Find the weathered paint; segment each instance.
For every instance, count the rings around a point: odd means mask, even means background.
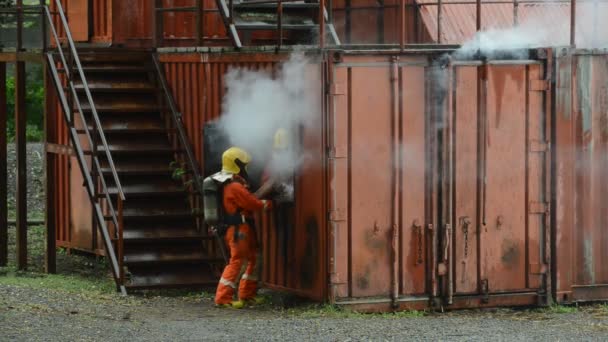
[[[310,70],[317,75],[325,109],[319,112],[320,129],[304,131],[300,138],[303,145],[317,154],[297,176],[294,244],[284,260],[271,216],[262,216],[259,235],[263,246],[264,282],[270,287],[310,297],[373,310],[427,306],[434,295],[445,302],[452,297],[454,308],[496,305],[529,305],[537,302],[546,284],[543,276],[553,275],[553,287],[559,301],[605,299],[608,272],[601,262],[608,257],[608,234],[601,228],[607,225],[608,128],[606,90],[606,54],[580,51],[573,55],[559,54],[555,72],[555,116],[549,118],[543,80],[548,77],[543,60],[523,61],[456,62],[441,69],[433,64],[433,52],[395,55],[332,53],[326,73],[322,57]],[[204,161],[201,131],[205,123],[220,116],[226,71],[236,66],[271,72],[287,55],[266,53],[161,54],[167,77],[200,164]],[[80,238],[75,211],[89,203],[77,200],[83,191],[77,169],[70,169],[70,156],[58,153],[47,166],[53,168],[57,183],[53,206],[59,246],[90,249],[90,238]],[[53,120],[47,121],[47,139],[50,144],[67,145],[67,130],[55,101],[51,96],[46,105]],[[398,299],[392,300],[393,261],[392,245],[397,235]],[[446,246],[451,278],[437,274]],[[544,245],[549,238],[553,243],[553,265],[549,268]],[[547,209],[553,214],[552,238],[546,235]],[[552,174],[554,196],[549,203],[547,180]],[[555,123],[552,137],[545,133],[552,119]],[[551,172],[546,166],[550,152],[554,162]],[[482,283],[488,283],[488,298],[484,298]],[[444,237],[448,222],[452,230],[448,240]],[[469,222],[466,237],[464,223]],[[403,153],[393,154],[395,147]]]
[[[605,287],[608,282],[608,272],[603,262],[608,256],[608,234],[605,228],[608,223],[608,183],[606,179],[608,172],[608,105],[606,93],[608,72],[606,54],[601,52],[575,51],[571,54],[561,50],[558,55],[557,72],[558,77],[556,90],[557,94],[555,140],[555,201],[557,208],[554,219],[556,233],[555,240],[556,294],[557,300],[565,302],[594,299],[599,300],[608,298]]]

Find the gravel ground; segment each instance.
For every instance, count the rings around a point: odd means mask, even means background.
[[[505,310],[483,311],[464,311],[441,314],[432,314],[422,317],[397,317],[389,315],[361,315],[324,314],[322,309],[316,315],[307,309],[282,310],[271,307],[252,308],[241,310],[213,309],[211,299],[198,296],[174,297],[135,297],[121,298],[113,294],[99,295],[66,293],[59,290],[35,288],[18,285],[0,285],[0,340],[34,341],[43,340],[121,341],[244,340],[277,341],[289,340],[306,341],[389,341],[400,340],[481,341],[593,341],[608,340],[608,311],[605,307],[593,306],[581,308],[570,313],[557,313],[546,311],[519,311]]]
[[[462,311],[434,314],[366,315],[337,310],[331,307],[303,304],[284,310],[280,296],[273,295],[269,305],[241,310],[214,309],[210,294],[179,292],[153,292],[122,297],[115,294],[105,261],[94,257],[62,253],[58,254],[58,268],[60,275],[41,275],[43,261],[44,227],[31,227],[28,240],[30,272],[17,272],[14,268],[14,228],[9,229],[9,267],[0,269],[0,341],[53,341],[57,340],[80,341],[136,341],[233,340],[278,341],[400,341],[405,340],[462,341],[608,341],[608,305],[599,305],[576,308],[562,308],[523,310]],[[31,219],[43,212],[44,198],[42,152],[42,144],[29,144],[28,149],[28,211]],[[9,145],[9,208],[14,209],[14,145]]]
[[[29,143],[27,146],[27,181],[28,193],[27,197],[28,213],[28,218],[33,219],[40,219],[44,210],[44,170],[43,166],[44,150],[44,145],[40,143]],[[16,157],[14,144],[8,144],[8,202],[9,218],[14,219],[15,203],[16,173]]]

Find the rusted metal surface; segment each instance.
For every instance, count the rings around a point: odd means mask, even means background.
[[[66,14],[69,19],[70,17],[69,24],[70,30],[72,34],[74,41],[85,42],[89,40],[89,1],[70,1],[69,6],[66,10]],[[101,19],[105,15],[104,11],[97,14]]]
[[[287,289],[317,300],[323,300],[326,288],[325,269],[326,254],[325,247],[324,180],[323,162],[324,148],[323,129],[305,130],[300,138],[303,146],[315,158],[307,159],[302,168],[306,172],[297,175],[295,192],[298,204],[293,213],[295,218],[294,241],[299,241],[288,248],[287,261],[281,252],[284,247],[276,235],[277,229],[273,226],[271,215],[261,216],[259,233],[263,252],[263,280],[268,286],[279,289]],[[161,54],[160,59],[164,66],[168,82],[179,109],[182,113],[184,124],[197,158],[204,169],[204,149],[201,132],[206,123],[218,118],[221,113],[222,100],[225,92],[224,79],[226,72],[232,68],[244,68],[272,72],[280,62],[286,60],[287,54]],[[318,79],[314,81],[320,84],[321,72],[319,65],[314,64],[311,68],[311,75],[318,75]],[[323,112],[320,108],[318,122],[323,122],[322,116]]]
[[[557,59],[555,134],[555,204],[556,208],[555,223],[556,234],[555,239],[556,296],[558,301],[601,300],[608,298],[605,287],[608,282],[608,273],[603,262],[608,256],[608,235],[605,228],[608,223],[608,183],[605,178],[608,173],[608,129],[606,92],[608,73],[606,66],[607,57],[605,53],[594,54],[583,51],[575,51],[573,55],[561,50]]]
[[[427,57],[406,56],[399,58],[399,120],[392,119],[393,96],[391,64],[389,57],[369,56],[346,56],[334,65],[330,122],[330,151],[335,151],[329,160],[329,195],[332,253],[331,283],[335,302],[346,303],[354,298],[371,303],[380,296],[397,303],[404,297],[433,296],[433,275],[437,274],[441,284],[439,294],[448,305],[463,296],[475,296],[487,302],[500,293],[543,292],[542,275],[548,267],[543,253],[546,207],[545,181],[548,176],[545,166],[546,141],[545,130],[546,115],[544,91],[531,90],[529,85],[544,78],[542,63],[531,61],[504,61],[482,65],[474,61],[467,64],[458,63],[445,69],[427,63]],[[391,208],[398,208],[400,246],[399,275],[399,298],[393,298],[391,287],[393,257],[390,246],[394,237]],[[435,167],[442,169],[441,195],[429,193],[437,179],[432,175]],[[395,168],[402,174],[402,184],[387,181]],[[434,145],[441,149],[443,158],[433,167]],[[439,199],[442,221],[438,223],[432,205]],[[394,121],[399,122],[399,140],[392,141]],[[395,144],[402,148],[401,159],[390,152]],[[369,169],[370,165],[387,173],[375,176]],[[401,189],[397,198],[393,198],[394,186]],[[436,243],[439,253],[430,253]],[[476,90],[478,84],[483,88],[480,93]],[[374,83],[374,91],[366,85]]]
[[[411,0],[384,0],[384,7],[374,0],[333,0],[333,7],[334,17],[333,21],[337,32],[343,44],[386,44],[415,43],[424,41],[426,37],[419,37],[420,29],[415,2]],[[401,16],[402,11],[406,14]],[[403,24],[404,30],[400,29]],[[401,8],[403,2],[403,10]]]
[[[0,134],[0,266],[6,266],[8,261],[8,208],[7,204],[8,200],[7,155],[7,138],[5,133]],[[0,62],[0,132],[6,132],[7,126],[7,111],[6,76],[6,62]]]

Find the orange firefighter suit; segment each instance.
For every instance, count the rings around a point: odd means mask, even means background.
[[[256,271],[255,273],[257,246],[257,241],[253,227],[249,223],[245,223],[238,226],[236,231],[234,226],[229,227],[225,236],[225,241],[230,250],[230,260],[223,272],[216,291],[215,303],[219,305],[228,304],[232,302],[239,274],[243,264],[248,263],[246,270],[241,279],[238,291],[239,300],[245,301],[255,298],[257,287]],[[234,180],[224,186],[223,195],[223,202],[225,213],[231,215],[240,214],[244,215],[247,220],[252,220],[252,212],[264,209],[267,205],[266,201],[259,200],[256,196],[249,191],[243,178],[235,175]]]

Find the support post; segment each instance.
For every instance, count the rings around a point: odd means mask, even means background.
[[[164,17],[164,12],[158,10],[163,8],[163,0],[154,0],[153,18],[154,22],[154,35],[153,39],[155,48],[161,47],[163,43],[164,29],[164,25],[163,21]]]
[[[25,103],[26,89],[25,85],[26,79],[25,66],[25,62],[17,62],[15,70],[15,143],[17,167],[16,182],[16,229],[17,233],[16,237],[17,251],[17,266],[19,270],[23,270],[27,269],[27,186],[26,143],[26,118]]]
[[[43,51],[47,51],[47,22],[46,20],[44,6],[46,6],[46,0],[40,0],[40,15],[41,25],[42,45]]]
[[[570,25],[570,45],[574,47],[576,42],[576,0],[572,0],[570,1],[571,7],[571,12],[570,17],[571,20]]]
[[[45,172],[45,196],[46,200],[45,213],[45,237],[46,241],[45,260],[45,272],[52,274],[56,273],[56,209],[55,203],[56,185],[56,178],[55,167],[58,157],[55,153],[48,152],[45,148],[45,158],[44,162]],[[47,108],[53,108],[50,104],[48,93],[45,91],[44,133],[45,132],[44,140],[46,144],[57,142],[56,137],[51,133],[55,123],[54,121],[55,115],[51,115]],[[48,66],[44,65],[44,85],[49,85],[48,74],[47,70]]]
[[[319,3],[319,46],[322,50],[325,46],[325,14],[324,16],[325,8],[325,0],[320,0]]]
[[[202,30],[203,32],[202,25],[204,13],[202,9],[204,0],[196,0],[196,8],[197,6],[196,13],[196,30],[195,28],[196,36],[196,45],[201,47],[202,43]]]
[[[16,50],[18,51],[22,51],[23,47],[23,0],[17,0],[16,4],[16,8],[17,12],[16,11],[17,19],[17,29],[16,36],[17,34]]]
[[[399,18],[400,20],[400,49],[402,52],[405,48],[405,39],[406,41],[405,32],[405,14],[406,16],[405,9],[405,0],[400,0]]]
[[[6,86],[6,62],[0,62],[0,266],[6,266],[8,261],[8,217],[7,198],[8,192],[7,185],[7,141],[6,137],[7,123],[7,109]]]
[[[437,17],[437,43],[440,44],[442,43],[441,34],[442,28],[441,26],[443,17],[442,8],[442,0],[438,0]]]
[[[482,24],[481,17],[481,0],[476,0],[476,31],[479,32],[481,31],[481,22]]]

